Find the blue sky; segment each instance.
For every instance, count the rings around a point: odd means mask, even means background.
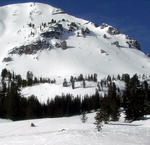
[[[72,15],[86,19],[96,23],[99,25],[104,22],[114,26],[120,29],[123,33],[127,34],[131,37],[139,41],[142,47],[142,50],[147,53],[150,53],[150,0],[36,0],[36,1],[40,2],[47,3],[53,6],[61,8],[68,13]],[[30,2],[27,0],[3,0],[5,1],[0,1],[0,5],[23,2]],[[29,0],[31,1],[35,1],[35,0]]]

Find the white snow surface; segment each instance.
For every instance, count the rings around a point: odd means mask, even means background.
[[[78,82],[77,84],[76,82],[75,89],[71,89],[73,88],[71,86],[67,87],[63,87],[62,84],[48,84],[48,83],[36,85],[31,87],[26,87],[21,90],[21,94],[25,97],[30,97],[32,95],[36,96],[40,102],[44,102],[46,103],[48,99],[51,99],[56,97],[57,95],[60,96],[63,94],[65,95],[67,94],[71,94],[75,97],[79,96],[81,98],[88,94],[89,96],[95,94],[96,87],[96,83],[88,83],[87,87],[83,89],[82,82]]]
[[[90,113],[92,114],[88,114],[88,118],[87,123],[83,124],[80,119],[80,116],[68,117],[64,118],[42,119],[30,120],[13,122],[9,122],[0,124],[1,131],[0,134],[0,144],[3,145],[61,145],[116,145],[149,145],[150,141],[150,119],[147,118],[147,120],[133,122],[131,123],[115,122],[111,122],[108,124],[103,126],[103,128],[101,132],[97,132],[96,128],[95,130],[94,119],[95,113]],[[31,122],[32,122],[37,126],[35,127],[30,127]]]
[[[48,99],[53,99],[57,96],[62,96],[62,94],[67,95],[65,94],[70,94],[74,96],[75,97],[80,97],[81,99],[85,97],[86,95],[91,96],[95,94],[96,92],[97,87],[97,83],[93,82],[86,81],[86,86],[87,87],[83,88],[83,83],[81,82],[75,82],[75,89],[72,89],[72,87],[70,84],[68,87],[64,87],[63,88],[62,83],[50,84],[48,83],[40,84],[29,87],[22,88],[21,91],[22,96],[26,97],[27,98],[33,95],[36,96],[41,103],[46,103]],[[117,80],[116,82],[115,80],[116,87],[120,89],[121,93],[123,91],[125,87],[125,83],[122,81]],[[108,88],[106,87],[104,87],[102,91],[98,92],[103,96],[105,94],[107,94]]]
[[[14,71],[15,73],[20,74],[25,77],[27,71],[32,71],[34,75],[39,76],[49,77],[64,76],[76,75],[81,73],[86,74],[96,73],[102,75],[109,75],[107,74],[115,75],[121,73],[128,73],[133,74],[137,73],[142,74],[148,74],[150,69],[150,59],[143,52],[136,49],[128,48],[126,41],[127,41],[124,34],[114,35],[109,35],[107,32],[107,28],[103,29],[99,27],[95,27],[94,24],[85,20],[71,16],[66,13],[62,13],[62,11],[49,5],[40,3],[26,3],[9,5],[0,7],[0,61],[2,62],[3,59],[8,56],[12,57],[13,61],[4,63],[4,61],[0,66],[1,69],[6,67],[7,68]],[[47,23],[53,19],[57,21],[64,19],[70,22],[74,22],[82,27],[80,28],[86,27],[90,30],[90,34],[85,37],[77,37],[76,34],[72,35],[64,34],[61,40],[66,40],[69,48],[67,50],[57,49],[39,51],[37,54],[31,55],[8,55],[8,52],[15,47],[18,46],[29,44],[41,38],[39,36],[40,33],[39,28],[43,21]],[[34,37],[28,36],[31,32],[31,28],[27,26],[30,22],[36,25],[34,31],[35,35]],[[118,48],[110,43],[118,40],[122,47]],[[67,22],[62,22],[63,27],[67,29]],[[108,37],[108,39],[104,39],[103,36],[105,33]],[[54,43],[57,41],[52,38],[51,42]],[[102,49],[107,53],[100,53]]]
[[[4,123],[11,122],[13,121],[6,119],[0,119],[0,123]]]

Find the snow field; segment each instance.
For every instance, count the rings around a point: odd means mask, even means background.
[[[80,121],[80,116],[69,117],[65,118],[42,119],[32,120],[20,121],[0,124],[1,131],[0,134],[0,144],[3,145],[61,145],[59,144],[66,145],[121,145],[149,145],[150,139],[149,140],[150,134],[150,122],[149,120],[143,121],[139,121],[131,123],[111,122],[108,124],[103,126],[103,130],[101,132],[97,132],[95,128],[94,121],[95,112],[90,114],[88,114],[88,121],[84,124]],[[32,122],[37,126],[35,127],[30,127],[31,122]]]

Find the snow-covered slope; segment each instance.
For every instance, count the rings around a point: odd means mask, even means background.
[[[63,118],[44,119],[34,120],[30,120],[13,122],[0,124],[1,131],[0,134],[0,144],[3,145],[61,145],[115,145],[149,145],[150,141],[150,121],[149,119],[144,121],[139,121],[131,123],[112,122],[106,125],[104,125],[103,129],[101,132],[97,132],[95,128],[94,121],[94,119],[95,113],[93,113],[88,115],[88,119],[86,123],[84,125],[81,121],[79,116]],[[31,122],[32,122],[38,127],[30,127]]]
[[[61,83],[51,84],[46,83],[42,84],[40,84],[29,87],[22,88],[21,91],[22,96],[26,97],[27,98],[32,96],[32,95],[36,96],[41,103],[46,103],[48,99],[50,100],[55,98],[57,96],[62,96],[63,93],[65,95],[70,94],[74,96],[75,97],[79,96],[77,97],[83,98],[87,95],[91,96],[95,94],[97,87],[97,83],[93,82],[90,82],[86,81],[86,86],[84,89],[82,82],[76,82],[75,85],[75,89],[72,89],[71,85],[67,87],[63,87]],[[117,89],[118,88],[122,91],[124,90],[125,86],[124,82],[122,81],[116,80],[118,81],[114,81],[116,85]],[[99,94],[103,96],[105,95],[103,94],[107,94],[108,88],[109,87],[103,87],[103,90],[99,91]]]
[[[36,85],[35,86],[22,88],[21,93],[24,97],[29,97],[33,95],[37,97],[39,101],[43,103],[44,102],[46,103],[48,99],[52,99],[52,98],[54,99],[57,95],[60,96],[63,94],[65,95],[68,94],[72,94],[75,98],[78,94],[78,96],[83,97],[88,94],[88,95],[92,95],[95,94],[96,87],[96,83],[94,83],[88,84],[87,88],[83,88],[81,85],[83,84],[79,84],[82,82],[78,82],[80,83],[76,84],[76,89],[72,89],[72,87],[71,86],[67,87],[63,87],[62,84],[48,84],[48,83]]]
[[[71,16],[59,9],[45,4],[37,3],[26,3],[22,4],[17,4],[4,6],[0,7],[0,61],[2,62],[0,68],[6,67],[11,70],[13,70],[18,74],[25,76],[27,71],[32,71],[34,75],[39,76],[67,76],[81,73],[86,74],[96,73],[102,75],[114,74],[123,73],[129,73],[133,74],[135,73],[148,74],[150,69],[150,59],[142,51],[138,50],[139,46],[136,41],[129,38],[114,28],[108,25],[103,25],[100,27],[96,27],[93,23]]]

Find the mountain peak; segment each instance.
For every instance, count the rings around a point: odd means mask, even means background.
[[[3,7],[0,7],[0,13],[2,14],[0,17],[0,41],[1,45],[0,54],[0,61],[4,63],[2,63],[1,68],[7,67],[7,68],[16,72],[20,74],[25,75],[27,71],[32,71],[36,75],[53,76],[55,75],[60,76],[84,73],[84,74],[95,73],[101,74],[136,73],[145,73],[149,72],[150,67],[149,60],[143,52],[139,51],[140,45],[136,40],[132,39],[126,35],[121,33],[121,31],[114,27],[107,24],[103,24],[99,27],[96,27],[93,23],[70,15],[66,13],[62,10],[51,6],[46,4],[31,2],[33,3],[27,3],[15,4]]]

